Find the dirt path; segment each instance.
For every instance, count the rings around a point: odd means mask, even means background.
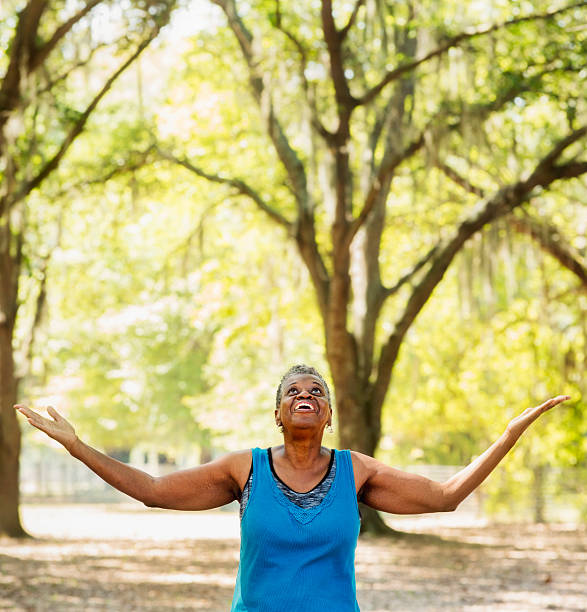
[[[83,506],[49,507],[37,506],[24,508],[24,523],[39,539],[27,541],[0,540],[0,610],[21,611],[138,611],[205,610],[211,612],[229,611],[238,560],[238,519],[234,513],[222,512],[193,514],[143,510],[136,506]],[[470,528],[440,527],[429,524],[421,529],[442,536],[446,542],[360,540],[356,566],[359,603],[363,612],[433,610],[452,611],[527,611],[546,610],[587,611],[587,530],[556,527],[527,526]]]

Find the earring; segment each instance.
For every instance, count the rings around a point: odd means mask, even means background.
[[[332,434],[334,431],[334,430],[331,424],[328,424],[327,428],[326,429],[328,433]]]
[[[276,422],[276,425],[281,433],[283,433],[284,429],[283,430],[283,425],[281,423],[277,424]]]

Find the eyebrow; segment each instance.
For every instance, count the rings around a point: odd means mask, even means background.
[[[314,381],[313,379],[313,384],[318,385],[323,391],[325,388],[324,384],[317,379],[315,379]],[[283,388],[287,389],[291,389],[290,388],[295,386],[299,386],[299,383],[295,382],[291,382],[293,383],[289,383]]]

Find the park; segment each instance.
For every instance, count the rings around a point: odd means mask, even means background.
[[[215,511],[195,515],[143,510],[139,505],[76,505],[31,505],[24,514],[28,528],[37,530],[35,541],[0,540],[0,609],[15,612],[65,610],[195,610],[223,612],[229,609],[238,561],[238,515]],[[399,612],[449,610],[475,611],[488,610],[533,612],[543,610],[578,612],[585,609],[587,544],[587,532],[567,525],[485,525],[466,516],[452,522],[445,517],[425,521],[417,519],[394,521],[394,527],[433,537],[415,542],[403,538],[391,544],[384,538],[360,538],[356,567],[360,610],[374,612],[392,610]],[[512,547],[512,528],[516,534],[516,543]]]
[[[586,58],[586,2],[341,1],[141,0],[6,0],[0,8],[0,409],[0,610],[228,609],[239,576],[239,504],[266,467],[293,497],[309,494],[325,482],[322,500],[349,472],[356,487],[361,530],[355,561],[357,600],[362,610],[586,610],[587,355]],[[207,495],[185,499],[178,470],[186,470]],[[311,439],[314,451],[295,466],[288,451]],[[267,459],[247,449],[268,447]],[[295,364],[311,364],[315,369],[287,370]]]

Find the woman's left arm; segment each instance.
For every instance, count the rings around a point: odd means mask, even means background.
[[[564,394],[548,400],[539,406],[527,409],[509,423],[505,431],[488,449],[465,468],[443,483],[439,483],[424,477],[404,472],[387,466],[371,457],[353,452],[353,462],[355,469],[355,478],[360,484],[360,501],[376,509],[397,514],[413,514],[431,512],[453,511],[472,492],[482,483],[514,445],[526,429],[543,413],[570,398]]]

